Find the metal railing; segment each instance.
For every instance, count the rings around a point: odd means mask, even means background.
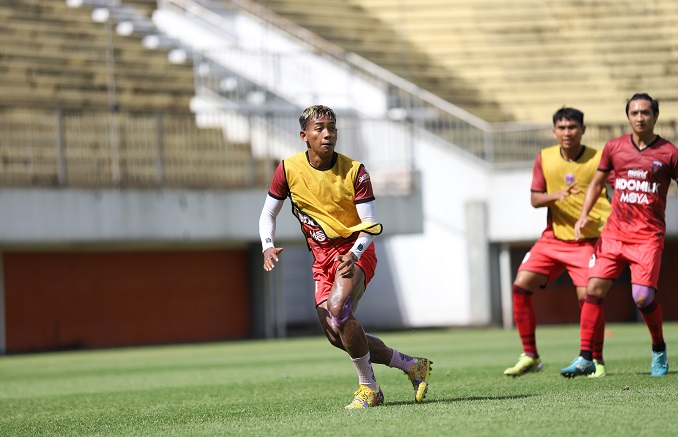
[[[273,147],[271,139],[286,135],[284,143],[286,155],[302,150],[303,146],[298,136],[297,112],[222,111],[217,116],[233,118],[227,125],[241,127],[231,132],[208,127],[211,123],[190,113],[150,112],[112,112],[105,110],[50,110],[39,108],[0,107],[0,186],[143,187],[173,187],[235,188],[266,187],[279,160],[269,157],[283,152],[258,151],[251,146],[253,137],[258,137],[255,143]],[[413,145],[407,140],[411,132],[384,130],[383,125],[392,124],[392,120],[368,120],[347,116],[340,120],[341,136],[337,150],[366,163],[381,194],[406,193],[410,187],[407,163],[412,163]],[[540,132],[536,128],[533,133],[504,131],[502,138],[504,148],[498,148],[508,165],[530,166],[539,147],[530,148],[528,160],[520,160],[525,153],[525,136]],[[602,147],[605,140],[626,133],[628,126],[620,124],[612,126],[592,126],[586,132],[587,144]],[[668,124],[658,131],[668,139],[676,141],[676,125]],[[514,146],[506,139],[516,134]],[[403,124],[403,129],[410,130],[414,125]],[[589,140],[598,137],[602,140],[595,144]],[[542,143],[549,144],[554,140],[545,138]],[[386,131],[391,133],[385,137],[381,136]]]
[[[257,150],[251,145],[258,144],[269,147],[282,137],[286,156],[304,149],[298,134],[297,112],[223,111],[212,115],[221,119],[216,124],[203,115],[197,119],[193,113],[87,110],[50,110],[39,107],[0,107],[0,186],[151,187],[243,188],[268,186],[279,160],[270,156],[281,155],[281,151]],[[365,138],[374,138],[372,131],[383,132],[384,120],[368,120],[347,116],[341,119],[341,139],[337,150],[363,162],[370,162],[375,183],[382,194],[406,193],[410,188],[409,174],[401,174],[397,180],[383,180],[410,168],[402,166],[411,162],[411,145],[400,133],[393,131],[370,144],[364,144]],[[229,132],[216,126],[229,125]]]
[[[145,187],[163,186],[224,188],[257,186],[268,182],[277,163],[269,160],[253,158],[248,144],[227,141],[221,129],[203,129],[197,127],[193,113],[134,112],[113,112],[102,110],[75,111],[12,107],[0,109],[0,186],[43,186],[48,185],[82,187],[126,186]]]

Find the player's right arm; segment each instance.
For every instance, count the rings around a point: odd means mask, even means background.
[[[284,200],[280,200],[273,197],[269,194],[266,199],[259,220],[259,231],[264,259],[263,269],[270,272],[274,267],[274,263],[278,261],[278,256],[283,250],[283,248],[275,247],[274,243],[276,224],[276,219],[282,207]]]
[[[534,208],[547,207],[552,205],[559,201],[563,201],[568,196],[573,194],[577,194],[582,191],[576,188],[577,182],[575,181],[566,189],[550,193],[542,192],[531,192],[531,203]]]
[[[279,261],[278,256],[283,250],[283,248],[275,247],[274,243],[277,217],[281,209],[285,199],[289,193],[289,187],[286,181],[283,162],[277,166],[271,185],[261,213],[259,223],[259,232],[262,245],[262,251],[264,258],[263,270],[270,271],[274,268],[274,263]]]
[[[574,229],[575,239],[578,240],[581,234],[581,230],[588,222],[588,216],[593,207],[600,196],[601,192],[604,188],[610,171],[604,171],[598,168],[586,192],[580,216],[575,224]]]
[[[554,192],[548,193],[546,179],[544,174],[544,170],[542,166],[541,153],[539,153],[534,161],[531,189],[531,203],[534,208],[548,207],[553,205],[558,201],[563,201],[568,195],[581,193],[581,191],[575,188],[577,183],[576,181],[574,182],[566,189]]]

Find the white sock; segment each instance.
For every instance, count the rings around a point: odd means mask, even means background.
[[[360,358],[351,358],[353,362],[359,377],[359,384],[366,386],[372,390],[376,392],[379,390],[379,386],[374,375],[370,358],[369,350],[366,355]]]
[[[409,372],[413,364],[415,364],[415,359],[412,357],[399,352],[395,349],[392,349],[393,353],[388,367],[394,367],[402,370],[406,372]]]

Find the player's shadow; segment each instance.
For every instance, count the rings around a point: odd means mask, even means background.
[[[651,376],[649,372],[637,372],[633,373],[628,373],[629,374],[641,376]],[[614,373],[608,373],[608,376],[620,376],[627,375],[627,373],[623,373],[616,372]],[[667,376],[671,374],[678,373],[678,371],[673,371],[669,370],[665,376]],[[655,377],[658,378],[662,378],[660,377]]]
[[[452,403],[472,401],[486,401],[509,400],[517,400],[541,395],[537,394],[528,394],[526,395],[518,395],[496,396],[476,396],[468,397],[446,398],[436,398],[424,400],[423,404],[436,403]],[[395,401],[391,402],[387,401],[384,405],[412,405],[412,400],[402,401]]]
[[[601,379],[606,379],[612,377],[612,378],[632,375],[637,376],[651,376],[649,372],[622,372],[617,371],[613,372],[607,372],[605,376]],[[666,376],[678,373],[678,370],[669,370]],[[576,379],[574,378],[567,378],[570,379]],[[661,378],[660,376],[655,378]],[[597,379],[596,377],[592,379]]]

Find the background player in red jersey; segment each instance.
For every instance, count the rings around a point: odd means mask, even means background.
[[[574,225],[579,217],[584,198],[584,194],[595,174],[600,160],[600,151],[586,147],[580,142],[585,131],[584,114],[575,108],[561,108],[553,116],[553,131],[558,144],[542,150],[535,159],[531,189],[531,203],[534,208],[548,207],[547,225],[541,236],[526,255],[520,266],[512,288],[514,320],[522,342],[523,351],[516,365],[503,371],[505,375],[515,377],[542,370],[543,363],[537,351],[536,338],[536,316],[532,300],[533,295],[539,288],[544,288],[567,269],[576,289],[579,302],[583,306],[588,278],[588,264],[596,241],[609,214],[609,204],[604,190],[598,190],[592,219],[583,230],[584,238],[580,240],[575,239]],[[600,377],[606,375],[602,353],[604,336],[604,323],[600,323],[596,335],[594,358],[598,364],[597,370],[592,376]]]
[[[346,351],[352,359],[359,376],[359,388],[347,409],[367,408],[382,404],[384,397],[373,373],[372,362],[403,370],[408,376],[414,388],[416,402],[422,402],[427,392],[431,361],[425,358],[411,357],[386,346],[379,338],[366,334],[354,314],[357,305],[373,275],[377,264],[373,241],[375,235],[381,233],[381,225],[376,221],[375,202],[369,175],[362,164],[334,151],[337,140],[336,116],[333,110],[325,106],[315,105],[304,110],[299,119],[301,129],[300,136],[307,146],[305,151],[285,159],[277,167],[261,214],[259,226],[264,258],[264,270],[271,272],[284,248],[274,246],[275,221],[285,199],[289,197],[293,207],[293,213],[299,221],[314,259],[312,268],[315,285],[315,299],[317,314],[324,333],[332,345]]]
[[[630,266],[633,298],[650,332],[652,343],[652,353],[651,376],[664,376],[668,371],[668,359],[663,334],[661,307],[655,298],[664,244],[666,198],[671,179],[678,181],[678,150],[674,145],[655,134],[653,130],[659,114],[659,103],[647,94],[635,94],[626,104],[626,114],[632,129],[632,134],[610,140],[604,148],[597,174],[588,189],[580,217],[575,226],[577,237],[589,221],[596,194],[604,185],[609,172],[614,170],[615,182],[610,216],[597,244],[592,258],[586,297],[580,320],[581,342],[580,353],[569,366],[560,370],[561,374],[566,377],[589,374],[595,371],[595,364],[592,360],[592,346],[596,326],[601,322],[602,302],[613,282],[626,266]]]

